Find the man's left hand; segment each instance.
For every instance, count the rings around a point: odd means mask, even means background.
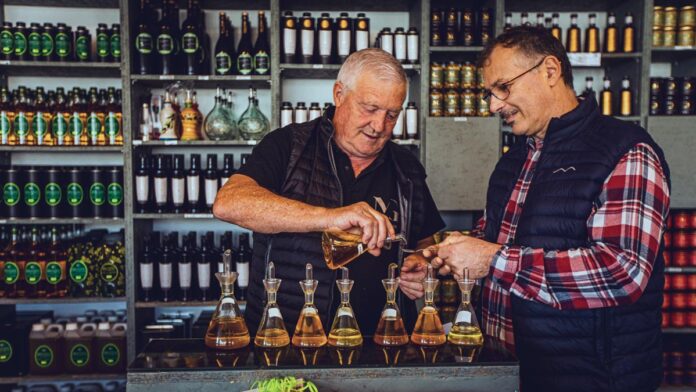
[[[473,237],[465,236],[457,236],[456,240],[449,241],[445,241],[423,252],[425,257],[435,256],[431,263],[434,268],[439,268],[439,274],[444,275],[452,273],[457,280],[463,278],[464,272],[464,268],[468,268],[470,279],[476,279],[486,277],[489,273],[490,266],[494,256],[500,250],[501,245],[481,240]]]

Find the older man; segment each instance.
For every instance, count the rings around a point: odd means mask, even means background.
[[[260,142],[245,165],[226,184],[218,194],[214,207],[215,217],[254,230],[254,246],[246,317],[253,334],[260,320],[265,297],[262,282],[266,265],[270,260],[276,264],[276,276],[285,280],[280,289],[278,301],[291,334],[305,299],[297,282],[305,277],[305,262],[313,263],[315,278],[320,281],[314,301],[327,330],[340,298],[335,287],[336,272],[329,270],[322,256],[320,232],[332,228],[361,232],[369,253],[350,263],[351,278],[355,280],[351,301],[363,334],[374,333],[386,297],[380,280],[386,277],[389,262],[398,262],[397,250],[383,251],[385,239],[398,233],[406,236],[410,246],[428,246],[433,234],[445,226],[426,186],[424,169],[412,153],[389,141],[406,96],[407,80],[401,64],[393,57],[380,49],[365,49],[351,55],[342,66],[333,88],[334,106],[321,117],[303,124],[295,124],[273,131]],[[405,315],[415,313],[414,302],[402,303]]]
[[[434,266],[460,277],[466,267],[474,278],[484,278],[482,306],[484,332],[513,346],[520,360],[522,389],[529,391],[654,391],[662,380],[661,311],[663,276],[662,239],[669,206],[669,172],[661,150],[643,128],[600,114],[594,97],[575,98],[570,63],[561,43],[540,27],[516,27],[502,34],[482,53],[482,65],[491,106],[522,140],[501,158],[490,178],[485,215],[478,227],[481,239],[454,235],[435,249]]]

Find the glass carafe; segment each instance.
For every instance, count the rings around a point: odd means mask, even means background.
[[[379,345],[386,346],[398,346],[407,344],[409,340],[400,311],[395,299],[399,284],[399,278],[395,277],[397,264],[391,263],[389,266],[388,278],[381,281],[386,291],[387,299],[373,337],[374,342]]]
[[[281,283],[281,279],[275,279],[275,273],[274,262],[269,262],[267,269],[267,275],[263,282],[267,295],[267,302],[254,342],[256,346],[268,348],[275,348],[287,346],[290,342],[290,339],[284,323],[280,309],[276,301],[277,293]]]
[[[332,346],[341,347],[354,347],[362,345],[363,339],[356,319],[352,308],[350,304],[350,292],[355,282],[349,278],[348,268],[342,267],[342,278],[336,281],[337,287],[341,294],[341,303],[334,318],[328,338],[328,344]]]
[[[204,130],[206,135],[209,140],[235,140],[240,138],[239,131],[236,121],[232,112],[225,107],[223,100],[222,89],[218,86],[215,98],[215,104],[213,108],[206,116],[204,123]]]
[[[314,348],[324,346],[327,342],[327,338],[319,315],[318,310],[314,304],[314,294],[319,281],[313,279],[313,273],[312,264],[306,263],[306,279],[299,282],[305,296],[305,303],[301,311],[292,340],[292,345],[303,348]]]
[[[339,230],[327,230],[322,233],[322,248],[325,260],[329,268],[333,270],[339,269],[355,259],[369,250],[366,244],[362,243],[362,235]],[[407,241],[402,235],[398,235],[393,238],[388,237],[385,241],[384,249],[389,249],[392,242],[399,242],[404,245]]]
[[[483,335],[480,328],[473,308],[470,302],[471,291],[475,284],[475,279],[469,279],[469,272],[467,268],[464,269],[464,278],[457,281],[461,292],[461,302],[458,309],[454,323],[448,335],[448,339],[449,343],[456,346],[459,359],[464,362],[471,362],[483,344]]]
[[[239,122],[239,128],[242,138],[246,140],[261,140],[270,129],[270,125],[268,120],[258,108],[258,102],[256,99],[256,90],[250,87],[249,106],[240,117]]]
[[[411,338],[411,342],[418,345],[427,346],[438,346],[446,343],[446,336],[439,316],[438,311],[433,302],[434,296],[434,292],[437,288],[439,283],[438,279],[434,277],[433,267],[429,263],[426,277],[423,281],[423,285],[425,293],[425,304],[418,316]]]
[[[247,326],[234,296],[234,284],[238,273],[230,271],[231,261],[231,251],[227,249],[223,255],[223,272],[219,272],[215,274],[221,286],[221,296],[211,320],[205,338],[205,345],[211,348],[229,350],[246,347],[250,342],[250,337]]]

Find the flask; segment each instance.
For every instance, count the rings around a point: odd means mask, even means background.
[[[267,265],[266,277],[263,282],[267,295],[267,303],[257,332],[254,341],[255,345],[264,348],[275,348],[287,346],[290,342],[290,338],[286,329],[280,310],[276,301],[277,294],[282,280],[275,278],[275,269],[272,261]]]
[[[313,273],[312,264],[306,263],[306,279],[299,282],[300,285],[305,295],[305,303],[301,311],[292,340],[292,345],[304,348],[315,348],[323,346],[327,343],[327,338],[325,334],[321,320],[318,313],[318,310],[314,304],[314,294],[319,281],[313,279]]]
[[[452,345],[457,346],[459,360],[463,362],[471,362],[483,344],[483,335],[480,328],[473,308],[470,301],[471,291],[475,284],[475,280],[469,278],[469,270],[465,267],[463,278],[456,281],[461,291],[461,302],[457,311],[454,323],[447,337],[448,342]]]
[[[205,342],[206,346],[211,348],[228,350],[246,347],[250,342],[250,336],[245,322],[234,295],[234,283],[237,277],[237,273],[231,271],[231,250],[226,250],[223,256],[223,262],[224,270],[215,274],[220,284],[222,293],[207,330],[205,338]]]
[[[418,316],[411,338],[411,342],[418,345],[427,346],[438,346],[444,344],[447,339],[439,316],[438,311],[434,304],[434,293],[437,288],[439,283],[438,279],[434,277],[433,267],[428,265],[427,275],[423,281],[423,285],[425,293],[425,305],[421,310]]]
[[[406,331],[402,317],[395,298],[399,285],[399,278],[395,277],[397,264],[391,263],[389,266],[388,278],[381,280],[387,295],[387,301],[382,311],[381,316],[374,334],[373,339],[376,344],[384,346],[400,346],[408,343],[409,337]]]
[[[363,339],[356,319],[352,308],[350,304],[350,292],[355,282],[349,278],[349,271],[347,267],[342,267],[342,278],[336,281],[337,287],[341,295],[341,303],[334,318],[328,338],[328,344],[337,347],[354,347],[362,345]]]

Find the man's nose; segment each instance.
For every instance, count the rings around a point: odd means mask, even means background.
[[[497,113],[501,111],[505,104],[505,102],[504,101],[499,99],[493,95],[491,95],[489,99],[489,107],[491,112],[493,113]]]
[[[373,130],[379,133],[380,133],[386,129],[387,115],[387,111],[377,111],[374,115],[371,122],[371,126]]]

